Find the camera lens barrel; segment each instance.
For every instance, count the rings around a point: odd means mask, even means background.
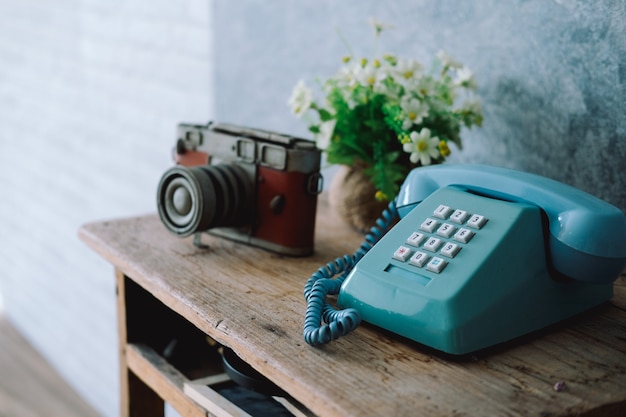
[[[173,233],[182,237],[186,236],[215,227],[226,226],[241,226],[248,220],[248,213],[250,209],[254,190],[250,174],[236,164],[222,164],[190,167],[176,166],[165,172],[160,181],[157,194],[157,204],[159,215],[164,225]]]

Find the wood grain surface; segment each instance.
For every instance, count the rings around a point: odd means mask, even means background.
[[[87,224],[78,233],[85,242],[127,276],[215,340],[235,350],[237,354],[318,415],[333,416],[429,415],[434,416],[509,416],[626,415],[626,289],[623,278],[618,279],[612,301],[587,313],[519,340],[465,357],[450,357],[366,324],[360,326],[354,333],[320,348],[309,347],[302,339],[302,325],[306,306],[302,293],[305,280],[322,265],[357,248],[363,237],[342,224],[322,201],[318,210],[315,255],[303,258],[284,257],[266,251],[206,235],[203,239],[209,246],[208,250],[197,249],[190,238],[180,239],[167,232],[156,215]],[[556,391],[554,385],[564,382],[564,389]]]

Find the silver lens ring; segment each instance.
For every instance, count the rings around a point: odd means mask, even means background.
[[[189,187],[189,182],[183,178],[178,177],[169,182],[165,190],[164,203],[165,201],[166,211],[172,223],[179,227],[183,227],[191,221],[194,213],[192,209],[197,203],[194,192]]]
[[[157,204],[159,215],[163,223],[171,232],[182,237],[188,236],[196,232],[206,230],[213,221],[215,213],[215,192],[209,179],[198,167],[188,168],[180,166],[175,166],[166,171],[160,181],[157,194]]]

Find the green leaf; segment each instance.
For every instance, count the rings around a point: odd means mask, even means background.
[[[320,108],[318,111],[320,118],[321,121],[324,122],[331,120],[333,117],[331,113],[325,109]]]

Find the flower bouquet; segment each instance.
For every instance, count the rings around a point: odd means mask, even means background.
[[[294,114],[305,118],[319,148],[325,152],[328,163],[360,167],[373,184],[374,194],[370,198],[380,201],[389,201],[395,197],[404,178],[412,168],[443,162],[451,153],[450,142],[461,150],[460,128],[482,124],[482,112],[474,93],[477,87],[472,71],[443,52],[439,52],[430,70],[426,71],[419,61],[386,54],[369,58],[355,59],[352,55],[345,57],[337,74],[319,83],[324,101],[314,99],[313,91],[302,80],[297,83],[289,100],[289,106]],[[384,26],[374,22],[377,39]]]

